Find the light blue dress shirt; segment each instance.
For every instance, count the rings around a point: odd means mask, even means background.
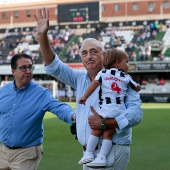
[[[75,112],[71,107],[55,99],[49,90],[36,83],[31,81],[28,85],[21,89],[15,89],[14,82],[7,84],[0,89],[0,142],[7,146],[14,147],[25,147],[34,146],[43,143],[43,134],[44,132],[42,122],[46,111],[49,111],[56,115],[58,118],[66,122],[71,123],[72,121],[72,116]]]
[[[88,116],[92,114],[91,109],[90,111],[90,106],[93,106],[96,111],[99,107],[99,103],[98,96],[99,87],[95,91],[86,101],[86,105],[80,104],[78,103],[78,99],[83,96],[87,88],[91,82],[90,78],[87,73],[87,71],[83,71],[70,68],[67,64],[63,63],[58,57],[56,54],[54,61],[49,65],[44,67],[46,68],[47,74],[49,74],[60,80],[62,82],[69,85],[75,89],[76,89],[76,113],[77,131],[78,139],[82,146],[87,145],[87,142],[91,132],[91,130],[88,123]],[[132,127],[136,125],[141,121],[143,114],[141,107],[142,102],[138,93],[130,88],[129,87],[128,94],[128,95],[125,103],[127,108],[125,112],[116,117],[116,120],[119,126],[120,127],[116,129],[117,131],[118,132],[113,135],[113,142],[119,144],[131,144],[132,132]]]

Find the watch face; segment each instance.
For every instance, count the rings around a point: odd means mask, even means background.
[[[106,129],[106,125],[105,124],[101,124],[101,128],[102,130]]]

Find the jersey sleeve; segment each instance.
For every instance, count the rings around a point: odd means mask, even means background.
[[[127,75],[129,79],[129,83],[130,87],[134,90],[138,85],[139,84],[135,82],[130,75]]]

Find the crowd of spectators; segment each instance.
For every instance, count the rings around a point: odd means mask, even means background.
[[[125,36],[124,37],[120,37],[116,36],[115,32],[118,31],[120,31],[120,28],[113,28],[108,31],[107,29],[105,32],[103,30],[99,38],[102,42],[103,37],[109,36],[110,38],[109,43],[108,41],[105,45],[106,50],[107,49],[115,47],[117,48],[121,47],[123,50],[127,52],[129,56],[131,61],[152,61],[151,47],[150,45],[146,45],[146,43],[150,41],[155,40],[159,31],[163,31],[163,25],[156,22],[154,23],[152,23],[149,25],[138,28],[135,27],[131,30],[133,30],[133,39],[129,42],[126,41]],[[159,60],[163,60],[163,55],[161,52],[158,57],[161,59]],[[160,56],[161,54],[161,58]]]
[[[9,64],[12,57],[14,55],[17,53],[21,53],[22,52],[31,55],[33,59],[34,63],[43,63],[42,58],[40,52],[38,38],[37,34],[36,29],[31,30],[33,31],[25,32],[17,32],[9,33],[9,32],[2,35],[1,34],[0,45],[0,64]],[[68,29],[58,30],[59,29],[52,30],[49,33],[49,39],[53,48],[54,48],[55,52],[58,53],[63,49],[68,41],[73,35],[73,33],[71,29],[69,27]]]
[[[157,36],[157,34],[165,28],[162,24],[154,23],[141,27],[133,27],[126,29],[131,31],[133,37],[129,42],[126,38],[126,36],[117,36],[116,32],[125,30],[123,28],[115,27],[111,27],[100,30],[101,31],[97,30],[96,36],[94,32],[94,38],[96,38],[103,43],[105,49],[115,48],[119,48],[127,52],[131,61],[152,61],[153,59],[152,50],[150,45],[146,45],[147,42],[154,40]],[[5,64],[9,64],[11,60],[12,56],[19,52],[23,52],[28,54],[32,56],[35,63],[44,63],[41,56],[40,52],[38,39],[36,29],[31,30],[33,31],[23,32],[17,32],[1,34],[0,43],[0,65]],[[79,51],[82,41],[87,35],[83,34],[79,36],[77,41],[74,41],[67,45],[69,41],[74,35],[74,31],[70,28],[59,30],[57,27],[49,32],[49,39],[53,48],[57,54],[60,54],[65,47],[65,56],[62,60],[69,63],[72,62],[81,62]],[[58,93],[59,97],[63,97],[67,95],[67,87],[60,82],[59,83],[60,87]],[[166,80],[162,79],[155,78],[154,83],[157,85],[162,85],[166,84]],[[161,52],[156,56],[158,61],[162,61],[166,58]],[[147,85],[149,82],[149,80],[140,80],[142,85]],[[75,97],[75,93],[73,89],[73,97]]]
[[[136,27],[130,28],[133,32],[133,39],[128,43],[125,36],[118,36],[114,33],[117,31],[121,31],[119,27],[106,28],[101,30],[99,36],[96,38],[103,43],[106,49],[113,48],[120,48],[128,53],[129,57],[130,57],[130,61],[152,61],[151,46],[149,45],[145,45],[147,42],[155,39],[159,31],[163,30],[163,25],[156,22],[149,25],[138,28]],[[0,64],[10,63],[11,57],[16,53],[20,52],[24,52],[32,56],[35,63],[43,63],[40,53],[39,49],[37,36],[36,29],[32,29],[34,30],[28,32],[22,33],[23,32],[5,33],[0,40]],[[69,28],[60,30],[57,28],[53,30],[49,33],[49,38],[52,46],[58,55],[66,45],[67,43],[74,34],[73,30]],[[81,35],[76,42],[72,42],[66,49],[65,58],[61,58],[66,62],[81,62],[79,51],[79,48],[84,37]],[[164,57],[162,53],[156,56],[158,57],[158,60],[164,60]],[[31,49],[31,45],[33,45],[37,48]],[[2,53],[7,52],[4,57]],[[107,42],[105,40],[107,36]]]
[[[125,40],[128,35],[120,36],[116,35],[116,31],[121,31],[125,28],[114,27],[110,27],[102,29],[96,31],[96,35],[93,34],[95,38],[102,42],[106,49],[113,48],[119,48],[127,52],[131,61],[153,61],[153,56],[151,46],[148,44],[146,45],[147,42],[155,39],[159,31],[163,31],[164,25],[156,21],[148,25],[137,27],[127,28],[132,31],[128,34],[133,34],[133,39],[129,41]],[[1,35],[0,42],[0,64],[9,64],[12,56],[19,52],[23,52],[28,54],[32,56],[35,63],[43,63],[43,61],[39,50],[39,46],[37,36],[36,27],[32,31],[24,32],[15,32],[11,33],[7,32]],[[49,37],[51,45],[58,55],[64,48],[66,48],[64,58],[61,59],[65,62],[81,62],[81,60],[79,52],[79,48],[84,37],[84,34],[80,36],[76,42],[74,41],[66,47],[67,43],[75,33],[70,28],[59,30],[57,27],[49,32]],[[164,54],[160,51],[157,55],[157,61],[163,61],[165,58]],[[33,45],[35,47],[32,50]]]
[[[127,41],[126,39],[126,35],[124,36],[117,36],[116,33],[118,31],[122,32],[120,31],[122,30],[118,27],[107,28],[100,30],[100,34],[97,37],[98,40],[102,42],[105,48],[106,49],[115,48],[119,48],[127,52],[130,58],[130,61],[153,61],[154,56],[155,57],[157,62],[158,61],[163,61],[165,57],[161,50],[159,54],[152,54],[152,46],[146,43],[153,40],[155,40],[160,30],[161,31],[166,31],[164,25],[155,21],[155,22],[149,25],[138,28],[137,27],[133,28],[129,28],[133,31],[129,33],[131,33],[133,37],[132,41]],[[85,36],[83,35],[81,36],[80,36],[77,42],[72,42],[72,44],[68,46],[66,51],[65,60],[63,61],[70,62],[78,62],[80,61],[79,48],[83,39]],[[95,34],[93,38],[96,38]],[[90,37],[92,37],[91,34]]]

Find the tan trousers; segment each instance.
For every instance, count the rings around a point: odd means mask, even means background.
[[[14,149],[10,149],[5,146],[2,144],[0,144],[0,170],[35,170],[37,169],[39,164],[42,157],[43,148],[42,145],[34,146],[26,148]]]

